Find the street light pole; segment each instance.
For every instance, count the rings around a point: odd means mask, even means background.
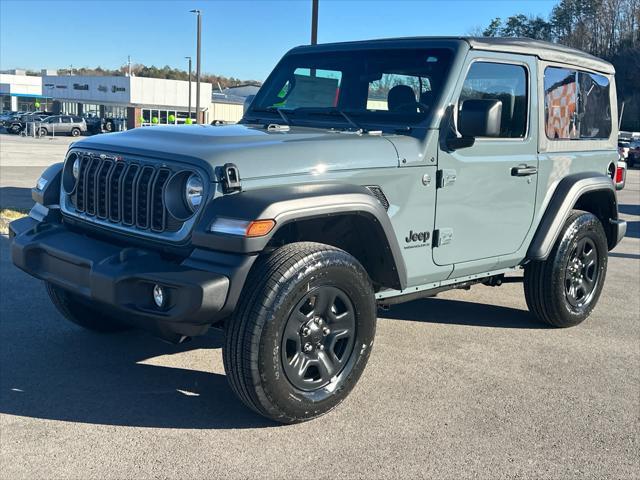
[[[311,45],[317,45],[318,23],[318,18],[319,0],[312,0],[312,14],[311,37]]]
[[[201,65],[201,28],[202,24],[201,19],[201,11],[197,9],[189,11],[192,13],[195,13],[197,17],[197,48],[196,71],[196,123],[200,123],[200,87]]]
[[[192,106],[191,99],[192,95],[191,84],[192,64],[192,60],[191,56],[186,56],[185,59],[188,59],[188,111],[189,119],[191,119],[191,104]]]

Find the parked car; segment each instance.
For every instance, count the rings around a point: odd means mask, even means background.
[[[632,139],[629,143],[629,147],[627,156],[626,160],[629,167],[632,167],[640,164],[640,139]]]
[[[29,113],[12,117],[5,122],[4,126],[8,132],[14,134],[18,134],[22,132],[25,128],[28,123],[33,122],[40,122],[49,117],[52,114],[48,112],[33,112]]]
[[[83,133],[87,132],[87,125],[85,119],[77,116],[65,115],[55,115],[47,118],[41,122],[40,129],[40,135],[45,136],[52,134],[56,135],[61,134],[68,134],[75,137],[79,136]]]
[[[32,193],[36,204],[27,217],[10,223],[11,257],[16,266],[44,282],[52,303],[68,321],[99,333],[142,326],[175,343],[206,332],[213,324],[224,328],[223,362],[232,389],[246,406],[275,421],[292,424],[317,417],[336,407],[358,383],[374,345],[377,306],[385,307],[477,284],[500,286],[508,273],[524,270],[524,275],[508,278],[523,282],[525,300],[534,317],[555,327],[572,327],[586,320],[598,303],[607,271],[608,254],[624,237],[627,223],[619,217],[614,184],[608,174],[618,161],[614,69],[610,63],[568,47],[534,40],[442,37],[394,39],[297,47],[283,57],[253,100],[238,125],[141,128],[73,142],[63,161],[44,171]]]
[[[629,141],[619,141],[618,144],[618,150],[621,158],[626,161],[628,157],[630,145]]]

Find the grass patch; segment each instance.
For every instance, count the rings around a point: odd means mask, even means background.
[[[2,208],[0,211],[0,234],[8,235],[8,226],[11,221],[21,218],[29,214],[29,209],[18,209]]]

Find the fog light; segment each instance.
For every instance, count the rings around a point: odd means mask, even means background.
[[[164,306],[165,302],[165,294],[164,289],[160,285],[156,284],[153,289],[153,294],[154,302],[158,308],[162,308]]]

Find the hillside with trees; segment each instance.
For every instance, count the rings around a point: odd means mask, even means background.
[[[613,64],[616,70],[616,80],[619,105],[626,103],[621,128],[625,130],[640,131],[640,0],[561,0],[554,8],[548,18],[520,14],[503,19],[497,17],[482,31],[483,36],[526,37],[555,42],[582,50],[607,60]]]
[[[136,76],[144,77],[179,80],[188,80],[188,71],[174,68],[167,65],[163,67],[147,66],[140,64],[131,64],[131,73]],[[247,84],[253,84],[258,85],[261,83],[254,80],[243,80],[233,77],[228,77],[206,73],[201,75],[202,82],[212,83],[215,90],[219,85],[222,89],[232,86]],[[117,69],[104,69],[99,66],[94,68],[80,67],[82,68],[73,68],[73,75],[102,76],[123,76],[127,74],[129,68],[128,65],[124,65]],[[58,69],[58,75],[68,75],[71,71],[68,69]],[[195,73],[192,73],[192,79],[195,80]]]

